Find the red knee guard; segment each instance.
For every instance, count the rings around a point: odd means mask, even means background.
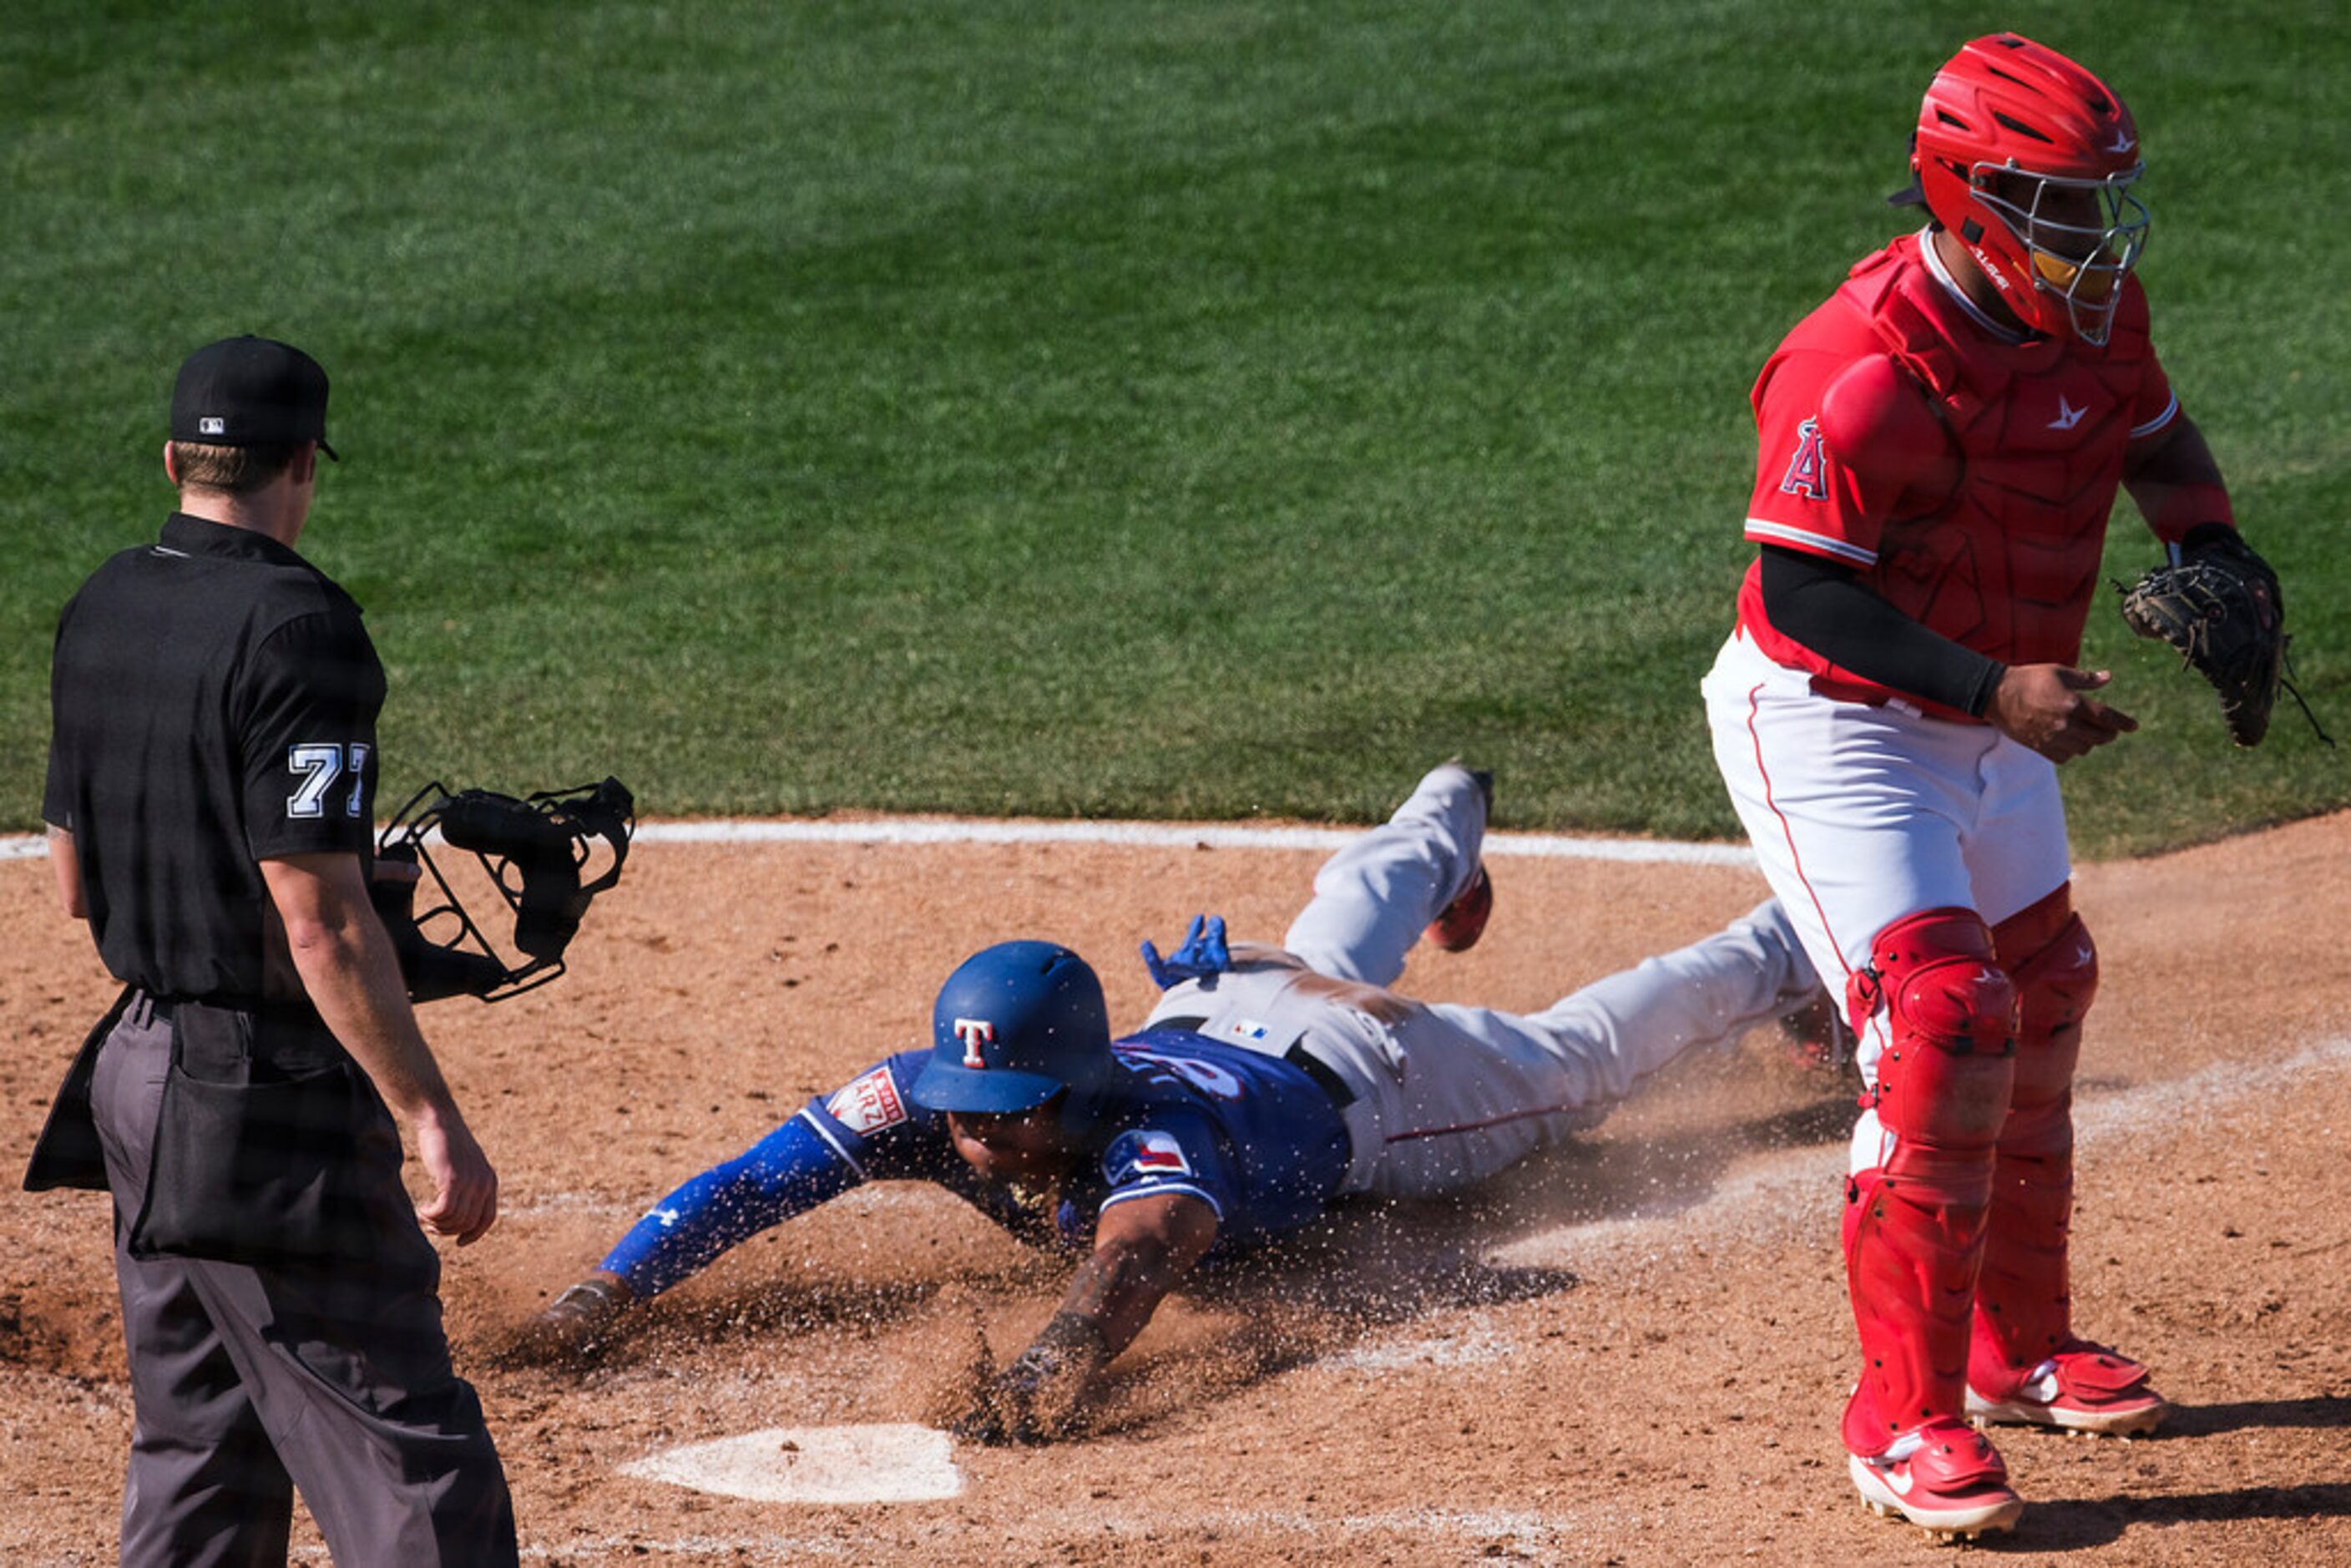
[[[2079,1056],[2082,1020],[2095,998],[2097,977],[2095,949],[2081,919],[2070,910],[2069,887],[2064,887],[1997,927],[1994,937],[2018,988],[2020,1014],[2015,1077],[2010,1114],[2001,1134],[1970,1361],[1970,1385],[1988,1399],[2006,1399],[2038,1365],[2072,1342],[2068,1275],[2068,1235],[2074,1187],[2071,1089]]]
[[[1884,1007],[1890,1025],[1871,1103],[1894,1148],[1882,1166],[1858,1172],[1849,1183],[1844,1231],[1848,1282],[1865,1365],[1843,1423],[1847,1447],[1863,1457],[1881,1454],[1896,1437],[1930,1420],[1960,1416],[1969,1357],[1969,1325],[1992,1182],[1995,1149],[2011,1096],[2016,1019],[2015,988],[1995,960],[1991,934],[1978,915],[1949,907],[1908,916],[1881,931],[1849,988],[1850,1015],[1861,1024]]]

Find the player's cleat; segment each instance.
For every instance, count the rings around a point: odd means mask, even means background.
[[[525,1352],[534,1356],[559,1358],[593,1352],[613,1321],[627,1308],[632,1298],[628,1287],[616,1277],[598,1272],[565,1289],[527,1327],[521,1343]]]
[[[2075,1338],[2049,1358],[2017,1379],[2013,1387],[1990,1395],[1979,1392],[1971,1377],[1966,1398],[1967,1416],[1980,1429],[1994,1424],[2022,1424],[2046,1427],[2074,1434],[2127,1437],[2155,1432],[2170,1407],[2148,1385],[2146,1366],[2100,1345]]]
[[[1489,875],[1481,861],[1468,885],[1449,904],[1427,927],[1426,937],[1436,947],[1447,952],[1462,952],[1473,947],[1481,937],[1492,913],[1493,894]]]
[[[1944,1416],[1908,1432],[1876,1457],[1849,1456],[1849,1472],[1865,1505],[1880,1517],[1899,1516],[1938,1536],[1972,1538],[1983,1532],[2011,1529],[2022,1512],[2023,1501],[2009,1485],[2004,1463],[1986,1437],[1957,1419]]]
[[[602,1276],[591,1276],[565,1289],[542,1313],[549,1322],[584,1326],[599,1325],[618,1312],[628,1300],[625,1287]]]
[[[1833,1074],[1841,1071],[1854,1060],[1855,1037],[1825,985],[1812,998],[1777,1020],[1788,1060],[1800,1066]]]

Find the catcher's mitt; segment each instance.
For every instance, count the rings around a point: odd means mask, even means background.
[[[2282,598],[2275,572],[2231,529],[2186,552],[2179,562],[2156,567],[2122,591],[2121,613],[2135,633],[2168,642],[2215,689],[2230,735],[2239,747],[2255,747],[2265,735],[2280,685],[2288,640],[2283,632]]]

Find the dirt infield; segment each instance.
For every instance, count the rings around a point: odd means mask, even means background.
[[[962,1492],[947,1500],[852,1506],[737,1501],[619,1472],[660,1449],[764,1429],[924,1420],[978,1342],[1016,1348],[1050,1311],[1061,1275],[938,1192],[905,1186],[871,1187],[747,1245],[643,1313],[637,1333],[584,1375],[516,1364],[512,1331],[674,1182],[744,1145],[872,1058],[921,1040],[932,987],[970,948],[1010,935],[1058,938],[1096,958],[1118,1020],[1139,1019],[1151,994],[1134,944],[1176,936],[1194,909],[1221,910],[1238,936],[1279,936],[1321,857],[1311,851],[1083,845],[642,844],[556,986],[495,1009],[457,1001],[427,1009],[428,1033],[505,1182],[502,1220],[479,1246],[447,1254],[445,1293],[460,1364],[482,1390],[511,1474],[528,1561],[557,1563],[1290,1563],[1939,1562],[1969,1549],[2037,1562],[2339,1563],[2351,1561],[2351,1186],[2343,1148],[2351,1139],[2351,815],[2154,860],[2083,868],[2077,899],[2102,947],[2104,979],[2083,1066],[2075,1291],[2082,1327],[2150,1361],[2180,1408],[2161,1437],[2127,1443],[2011,1432],[2001,1445],[2031,1507],[2013,1538],[1958,1549],[1864,1512],[1850,1493],[1834,1429],[1852,1350],[1835,1236],[1849,1095],[1751,1040],[1738,1052],[1683,1062],[1585,1143],[1533,1162],[1469,1204],[1350,1213],[1278,1256],[1224,1271],[1174,1301],[1116,1367],[1101,1430],[1050,1450],[955,1450]],[[100,1197],[16,1194],[0,1211],[0,1562],[110,1563],[130,1411]],[[1405,984],[1425,997],[1524,1008],[1715,926],[1762,896],[1751,870],[1497,856],[1495,925],[1470,955],[1417,955]],[[0,862],[0,1007],[13,1040],[0,1065],[0,1166],[20,1171],[59,1071],[110,991],[80,930],[57,915],[46,862]]]

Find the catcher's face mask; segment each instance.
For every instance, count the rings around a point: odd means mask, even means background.
[[[1998,34],[1972,40],[1939,69],[1923,99],[1913,141],[1912,164],[1921,199],[1940,225],[1956,235],[2000,291],[2001,298],[2027,327],[2053,335],[2071,333],[2092,344],[2105,343],[2128,272],[2144,243],[2147,214],[2129,192],[2142,167],[2136,122],[2118,96],[2094,74],[2062,54],[2015,34]]]
[[[2140,171],[2137,167],[2105,182],[2043,177],[2004,169],[1978,171],[1986,188],[1979,199],[2002,220],[2028,262],[2034,288],[2048,303],[2020,311],[2031,323],[2049,331],[2065,326],[2086,343],[2105,343],[2120,298],[2122,282],[2143,252],[2150,222],[2147,209],[2131,192]]]
[[[452,796],[437,782],[428,785],[401,809],[379,839],[377,860],[419,868],[414,877],[377,877],[373,900],[393,939],[413,1000],[422,1002],[461,994],[497,1002],[551,981],[565,970],[563,955],[592,898],[616,883],[634,830],[633,798],[617,779],[609,778],[600,784],[519,798],[473,789]],[[493,944],[467,912],[428,845],[436,832],[443,847],[474,853],[490,886],[511,912],[515,921],[504,946]],[[601,855],[610,859],[589,873]]]

